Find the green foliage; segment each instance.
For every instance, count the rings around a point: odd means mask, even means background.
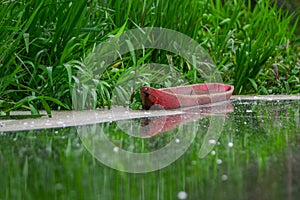
[[[224,82],[234,84],[236,94],[247,94],[252,93],[263,94],[276,93],[296,94],[300,92],[299,73],[299,40],[294,33],[298,25],[297,16],[300,10],[287,11],[279,7],[277,3],[269,3],[269,1],[260,1],[255,5],[239,0],[224,3],[220,0],[192,1],[149,0],[145,1],[136,0],[120,1],[62,1],[58,0],[44,1],[4,1],[0,3],[0,87],[1,111],[16,109],[14,105],[21,101],[25,103],[17,109],[31,109],[23,99],[36,98],[31,103],[37,109],[72,109],[72,96],[78,72],[83,73],[88,73],[84,60],[94,47],[112,35],[117,35],[128,29],[143,27],[163,27],[178,31],[191,37],[200,43],[210,54],[222,75]],[[161,51],[152,51],[150,56],[144,57],[150,50],[140,55],[137,51],[134,57],[132,53],[125,55],[115,63],[119,64],[108,68],[106,74],[94,83],[97,87],[97,106],[111,105],[111,94],[116,84],[128,69],[133,69],[139,63],[146,64],[155,61],[166,64],[172,64],[177,72],[181,73],[189,83],[201,82],[200,74],[193,68],[192,63],[187,63],[183,58]],[[279,73],[274,74],[274,65],[276,65]]]
[[[289,26],[294,15],[289,15],[288,12],[282,10],[275,4],[271,5],[268,1],[259,1],[251,10],[251,4],[247,5],[240,2],[239,3],[233,2],[221,6],[216,0],[216,3],[211,3],[211,14],[206,15],[204,27],[201,32],[201,38],[205,38],[202,43],[210,52],[218,66],[218,68],[223,74],[224,81],[234,84],[235,88],[235,94],[248,93],[252,93],[252,88],[249,80],[259,81],[258,76],[262,70],[269,69],[275,61],[275,58],[282,53],[282,48],[288,40],[295,40],[294,31],[294,27]],[[281,58],[281,60],[290,59],[298,54],[294,53]],[[276,79],[274,75],[273,80]]]

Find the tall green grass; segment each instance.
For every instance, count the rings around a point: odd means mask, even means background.
[[[78,70],[85,71],[84,61],[87,55],[92,52],[95,46],[111,36],[129,29],[141,27],[162,27],[172,29],[188,35],[200,43],[209,53],[215,62],[225,82],[235,85],[235,94],[299,93],[299,40],[294,33],[297,25],[297,10],[290,12],[280,8],[277,3],[259,1],[255,6],[240,0],[224,3],[220,0],[192,1],[149,0],[145,1],[133,0],[129,1],[60,1],[56,0],[46,1],[2,1],[0,9],[0,106],[2,115],[16,109],[28,109],[35,113],[40,109],[72,109],[72,91]],[[108,69],[107,76],[102,77],[98,92],[98,106],[109,105],[112,91],[120,76],[115,74],[133,67],[132,55],[128,54],[121,59],[122,64]],[[142,56],[137,58],[147,63],[158,57],[168,63],[167,55],[173,58],[173,64],[177,71],[184,74],[190,83],[198,82],[197,74],[184,59],[171,54],[154,51],[146,61]],[[278,68],[279,74],[274,70],[274,64]]]

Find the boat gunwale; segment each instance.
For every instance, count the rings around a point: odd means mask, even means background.
[[[150,88],[154,90],[169,94],[174,96],[188,98],[193,98],[206,97],[217,96],[221,95],[232,94],[234,89],[234,86],[226,84],[212,83],[202,83],[198,84],[194,84],[181,86],[170,87],[166,88],[161,88],[157,89],[149,86],[141,86],[144,88]],[[201,90],[204,91],[208,91],[208,93],[206,94],[194,94],[190,95],[186,94],[171,92],[165,90],[179,89],[178,88],[182,89],[185,88],[191,88],[192,86],[196,86],[198,85],[221,85],[226,86],[230,89],[228,90],[222,91],[218,91],[215,89]],[[147,91],[143,91],[144,93],[149,94]],[[217,92],[211,93],[209,92],[211,91],[215,91]]]

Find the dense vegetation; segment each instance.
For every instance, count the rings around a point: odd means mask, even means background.
[[[84,58],[99,44],[107,38],[127,30],[139,27],[163,27],[178,31],[191,37],[201,44],[206,49],[213,59],[222,75],[223,81],[235,85],[235,94],[295,94],[300,93],[300,78],[299,39],[296,35],[298,10],[289,10],[286,5],[264,1],[253,4],[239,0],[224,3],[220,0],[192,1],[151,0],[145,1],[138,0],[118,1],[62,1],[58,0],[36,1],[2,1],[0,9],[0,109],[2,114],[17,109],[30,109],[34,114],[39,109],[72,109],[72,88],[78,70],[85,70]],[[110,105],[111,92],[121,75],[128,69],[134,67],[133,57],[129,54],[122,57],[121,64],[107,69],[107,76],[102,76],[98,93],[98,106]],[[182,59],[172,55],[177,63],[174,64],[180,73],[185,73],[187,77],[191,74]],[[143,58],[143,62],[150,62],[154,56]]]

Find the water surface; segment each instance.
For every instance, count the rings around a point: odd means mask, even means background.
[[[90,149],[91,145],[101,151],[102,146],[97,146],[100,135],[94,134],[79,135],[78,130],[74,127],[13,132],[1,132],[0,139],[0,199],[160,199],[300,199],[300,101],[293,101],[236,101],[232,103],[234,110],[217,114],[213,112],[209,114],[195,117],[195,112],[185,116],[176,116],[167,123],[168,119],[151,117],[103,123],[89,126],[96,126],[116,146],[127,151],[144,153],[151,152],[161,149],[173,141],[181,143],[180,137],[193,139],[187,149],[173,162],[161,169],[151,172],[138,174],[122,172],[111,168],[100,162]],[[209,128],[213,122],[224,125],[221,132],[208,132]],[[87,138],[94,139],[92,144]]]

